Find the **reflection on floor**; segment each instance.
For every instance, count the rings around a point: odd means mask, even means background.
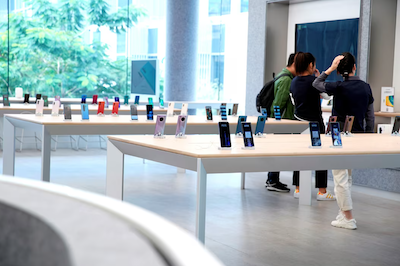
[[[228,266],[244,265],[325,265],[400,265],[400,195],[386,192],[357,187],[353,189],[355,216],[357,220],[358,230],[354,231],[332,228],[330,223],[337,213],[338,208],[335,202],[317,202],[314,197],[313,206],[300,206],[290,193],[283,194],[266,191],[264,185],[266,173],[247,174],[246,190],[240,190],[240,174],[227,174],[209,175],[207,186],[207,205],[206,246]],[[157,213],[194,234],[195,226],[196,173],[189,171],[185,174],[177,174],[176,168],[148,161],[144,165],[141,159],[126,156],[125,165],[125,200],[139,206]],[[98,149],[86,151],[59,150],[52,153],[51,182],[70,186],[103,194],[105,190],[106,152]],[[16,154],[17,176],[39,180],[40,170],[40,153],[36,151],[24,151]],[[291,185],[291,173],[282,173],[281,181]]]

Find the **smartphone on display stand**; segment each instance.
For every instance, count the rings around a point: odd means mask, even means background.
[[[311,140],[311,147],[321,147],[322,143],[321,145],[320,131],[319,124],[318,122],[310,122],[309,125]]]
[[[118,116],[119,106],[120,103],[117,101],[116,100],[113,104],[112,113],[112,115],[117,116]]]
[[[239,116],[238,119],[237,126],[235,134],[237,136],[242,136],[243,133],[242,128],[243,130],[242,126],[242,123],[247,121],[247,116]]]
[[[108,97],[104,96],[106,97],[103,97],[103,99],[105,103],[105,108],[109,108],[109,102]]]
[[[274,106],[274,115],[276,120],[281,120],[281,116],[280,107],[278,106]]]
[[[326,134],[325,132],[326,135],[330,135],[331,133],[330,123],[337,122],[337,116],[330,116],[328,122],[326,130]]]
[[[117,102],[118,102],[118,108],[120,108],[120,101],[119,97],[114,97],[114,103]]]
[[[138,120],[138,115],[137,108],[135,104],[134,104],[130,106],[131,118],[131,120]]]
[[[148,120],[153,120],[153,105],[149,105],[151,104],[147,105],[146,104],[147,119]]]
[[[29,100],[30,94],[25,94],[24,97],[24,104],[29,104]]]
[[[346,116],[346,119],[344,124],[343,133],[348,136],[352,135],[351,134],[352,129],[354,120],[354,116]]]
[[[93,95],[92,98],[92,104],[98,104],[98,95]]]
[[[230,149],[231,147],[231,141],[230,134],[229,123],[227,122],[219,122],[219,126],[220,144],[220,149]]]
[[[232,116],[237,116],[238,110],[238,104],[236,103],[237,104],[233,104],[232,112]]]
[[[104,116],[105,103],[104,101],[100,101],[98,104],[98,106],[97,115],[102,116]]]
[[[87,95],[82,95],[81,98],[81,104],[84,103],[86,103]]]
[[[41,99],[42,95],[40,94],[36,94],[36,98],[35,103],[39,100]]]
[[[167,116],[173,116],[174,114],[174,107],[175,103],[174,102],[170,102],[168,103]]]
[[[48,96],[42,96],[44,103],[44,107],[48,107]]]
[[[85,104],[81,104],[81,108],[82,120],[89,120],[89,115],[88,104],[84,103]]]
[[[42,100],[37,100],[36,105],[35,115],[38,116],[42,116],[43,114],[44,101]]]
[[[184,138],[185,136],[186,127],[187,121],[187,116],[185,115],[179,115],[178,118],[176,132],[175,137],[180,138]]]
[[[135,96],[135,99],[134,103],[135,105],[139,105],[139,102],[140,96]]]
[[[52,105],[52,116],[57,116],[59,115],[60,101],[54,101]]]
[[[61,103],[60,96],[56,95],[54,101],[59,101],[60,103],[60,105],[59,105],[61,108]]]
[[[392,135],[399,136],[400,136],[400,116],[396,116],[395,119],[392,131]]]
[[[245,122],[243,123],[242,124],[243,135],[244,145],[243,149],[254,149],[254,141],[252,132],[251,123]]]
[[[226,107],[227,106],[222,105],[221,104],[220,109],[221,120],[227,120]]]
[[[188,115],[188,104],[186,103],[182,103],[181,115]]]
[[[206,116],[208,121],[212,121],[213,119],[212,113],[212,109],[211,106],[207,106],[205,107],[206,111]]]
[[[264,136],[263,132],[264,133],[265,122],[267,119],[267,117],[265,116],[258,116],[255,132],[255,135],[258,137],[262,137]]]
[[[340,126],[338,122],[333,122],[335,123],[330,123],[331,128],[332,132],[332,139],[333,147],[342,147],[342,143],[341,136]]]
[[[124,105],[129,105],[129,97],[130,96],[126,95],[124,97]]]
[[[261,108],[261,115],[263,116],[267,116],[267,109],[265,108]]]
[[[155,130],[154,137],[157,138],[165,138],[164,134],[166,119],[166,115],[157,115],[156,125]]]
[[[153,98],[152,97],[148,97],[148,104],[153,106]]]
[[[159,107],[160,109],[164,109],[164,102],[163,98],[160,97],[159,100]]]
[[[9,107],[10,106],[9,95],[5,94],[4,96],[3,94],[3,106],[5,106]]]
[[[70,120],[72,119],[71,112],[71,106],[69,105],[65,105],[64,103],[64,120]]]

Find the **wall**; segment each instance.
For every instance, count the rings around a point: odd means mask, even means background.
[[[400,75],[397,74],[400,73],[400,0],[397,0],[397,11],[396,20],[395,41],[394,59],[393,74],[393,87],[395,87],[395,112],[400,112]]]

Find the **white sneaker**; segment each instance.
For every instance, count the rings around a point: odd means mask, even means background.
[[[356,220],[354,219],[348,220],[343,216],[341,219],[337,220],[331,222],[331,225],[338,228],[343,228],[353,230],[357,229]]]
[[[336,196],[332,194],[331,193],[331,192],[327,190],[325,194],[323,194],[320,192],[318,192],[317,197],[317,201],[334,201],[336,200]]]
[[[336,215],[336,220],[339,220],[345,217],[342,211],[340,209],[337,216]]]
[[[299,190],[297,189],[295,189],[294,194],[293,194],[295,199],[299,199]]]

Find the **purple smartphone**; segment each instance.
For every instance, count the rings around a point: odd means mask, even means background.
[[[179,115],[178,117],[176,133],[176,137],[181,137],[185,136],[185,133],[187,121],[187,116],[185,115]]]
[[[103,101],[105,102],[105,108],[109,108],[109,104],[108,97],[103,97]]]
[[[164,135],[164,132],[166,120],[166,115],[157,115],[157,119],[156,124],[154,136],[159,137]]]

